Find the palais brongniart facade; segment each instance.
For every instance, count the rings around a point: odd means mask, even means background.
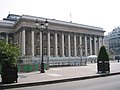
[[[38,22],[42,22],[46,20],[46,18],[37,17],[33,16],[26,15],[18,16],[20,15],[9,14],[7,18],[5,18],[2,20],[0,20],[0,39],[5,39],[7,44],[8,43],[14,44],[16,45],[20,48],[21,52],[21,56],[19,56],[23,59],[29,59],[31,60],[39,58],[41,55],[42,57],[42,48],[43,50],[43,55],[49,57],[77,57],[82,56],[97,55],[100,48],[103,43],[103,39],[104,33],[103,29],[99,27],[97,27],[86,25],[69,22],[61,21],[53,19],[47,19],[47,20],[49,23],[49,25],[47,29],[44,29],[43,34],[40,29],[39,31],[36,27],[36,25],[35,23],[36,19],[40,21]],[[43,48],[42,46],[43,43]],[[43,36],[43,40],[42,38]]]

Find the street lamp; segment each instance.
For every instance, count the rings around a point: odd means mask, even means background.
[[[41,67],[41,73],[45,73],[44,68],[43,55],[43,32],[45,28],[46,30],[49,24],[47,20],[47,18],[45,22],[39,22],[39,20],[37,18],[35,22],[36,24],[36,26],[40,33],[41,30],[42,32],[42,54]],[[40,50],[39,48],[39,52],[40,54]],[[39,56],[39,58],[40,58],[40,57]]]

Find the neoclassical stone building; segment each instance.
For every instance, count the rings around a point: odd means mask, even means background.
[[[35,22],[37,18],[41,23],[47,19],[46,18],[44,18],[33,16],[24,15],[20,16],[19,15],[9,14],[8,17],[0,21],[0,39],[5,39],[6,41],[6,43],[10,43],[15,44],[20,47],[21,53],[21,58],[27,59],[28,58],[31,60],[37,58],[42,55],[42,49],[43,49],[43,55],[49,57],[75,57],[93,55],[97,55],[99,50],[99,49],[103,43],[104,32],[102,28],[91,26],[80,24],[69,22],[61,21],[53,19],[48,19],[47,20],[49,23],[49,24],[48,28],[43,31],[43,35],[42,32],[40,30],[36,29],[36,25]],[[42,39],[42,34],[43,36],[43,42]],[[43,48],[42,48],[42,44],[43,44]]]

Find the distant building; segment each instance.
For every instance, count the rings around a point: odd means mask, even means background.
[[[36,27],[35,22],[37,18],[40,22],[46,21],[46,18],[37,17],[33,16],[24,15],[20,16],[20,15],[9,14],[7,18],[5,18],[2,20],[0,20],[0,39],[5,39],[7,44],[8,43],[17,44],[19,47],[21,51],[21,58],[27,60],[27,59],[32,60],[34,60],[42,56],[42,49],[43,49],[43,55],[49,57],[77,57],[82,56],[97,55],[99,50],[99,49],[103,43],[103,41],[104,33],[103,28],[91,26],[80,24],[69,22],[61,21],[53,19],[47,19],[48,20],[49,24],[48,29],[43,32],[43,42],[41,36],[42,36],[42,32],[36,29]],[[111,45],[110,48],[113,48],[113,45]],[[114,40],[114,38],[111,38],[111,40]],[[42,48],[42,44],[43,44],[43,48]],[[120,42],[120,40],[117,41]]]
[[[106,47],[107,52],[109,52],[109,37],[110,39],[109,35],[105,35],[104,38],[103,42],[105,47]]]
[[[113,30],[109,35],[109,50],[115,54],[116,55],[120,55],[120,27],[118,27],[114,29]]]

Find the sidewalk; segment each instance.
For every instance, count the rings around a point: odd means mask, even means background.
[[[7,84],[0,84],[0,88],[9,88],[22,87],[34,85],[39,85],[48,84],[62,82],[68,81],[81,80],[85,79],[92,78],[102,77],[103,75],[101,77],[101,74],[97,74],[97,64],[95,63],[91,64],[87,64],[87,66],[77,66],[63,67],[59,67],[51,68],[48,70],[44,72],[46,73],[40,73],[40,71],[33,72],[27,73],[19,73],[18,82],[19,83]],[[120,74],[120,63],[116,62],[111,62],[110,65],[110,73],[109,75]],[[0,77],[0,82],[1,80],[1,75]],[[106,75],[108,76],[108,74]]]

